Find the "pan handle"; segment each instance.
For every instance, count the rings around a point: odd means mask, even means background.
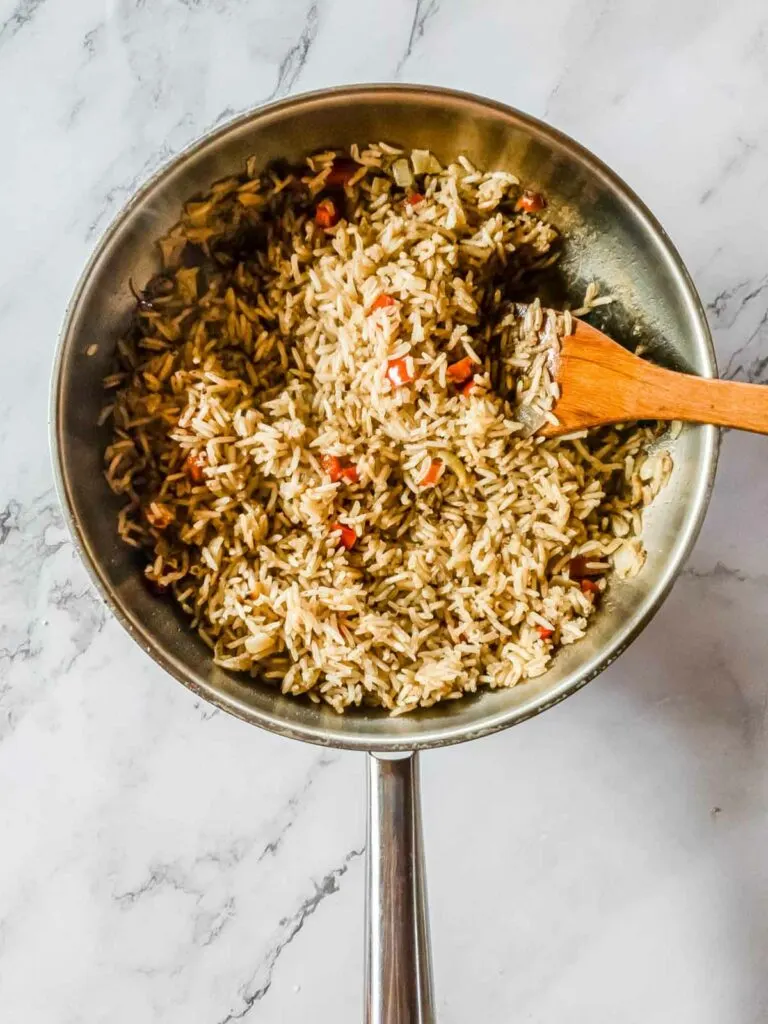
[[[419,765],[417,753],[389,755],[369,755],[368,790],[365,987],[366,993],[365,1024],[434,1024],[430,949],[419,791]]]

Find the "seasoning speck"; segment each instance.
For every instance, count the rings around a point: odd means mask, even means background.
[[[97,353],[98,349],[98,344],[91,344],[86,351],[86,356],[91,357]]]

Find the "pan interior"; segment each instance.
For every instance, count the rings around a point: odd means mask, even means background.
[[[618,340],[643,341],[660,362],[704,376],[714,375],[713,350],[701,305],[682,264],[662,230],[627,187],[585,150],[553,130],[501,105],[444,90],[387,86],[344,89],[298,97],[251,113],[202,140],[164,169],[132,200],[107,233],[82,278],[64,324],[53,380],[52,427],[55,466],[63,505],[88,568],[119,620],[152,657],[197,694],[241,718],[290,736],[328,745],[383,750],[409,749],[469,739],[518,722],[570,694],[618,656],[660,605],[696,536],[705,511],[716,460],[717,432],[711,427],[685,427],[676,438],[665,437],[675,462],[672,478],[646,515],[643,539],[649,556],[640,576],[627,583],[614,582],[584,641],[560,651],[551,670],[538,680],[510,690],[486,692],[393,719],[378,711],[355,711],[339,717],[332,709],[281,695],[276,689],[229,673],[212,664],[209,653],[172,603],[153,597],[141,581],[141,565],[116,536],[118,502],[104,481],[101,461],[109,430],[95,425],[104,400],[101,381],[110,369],[115,341],[125,327],[134,300],[128,285],[130,276],[140,285],[158,269],[154,241],[176,221],[182,202],[217,179],[241,170],[247,157],[255,153],[264,164],[278,158],[294,161],[314,150],[376,140],[432,150],[444,161],[463,153],[483,169],[507,168],[548,197],[550,216],[568,238],[560,273],[564,292],[577,304],[591,279],[618,299],[592,322]]]

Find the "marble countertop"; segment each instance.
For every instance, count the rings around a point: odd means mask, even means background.
[[[0,288],[0,1018],[30,1024],[224,1024],[235,1021],[354,1023],[362,1017],[363,757],[319,750],[263,734],[198,702],[135,647],[98,601],[64,531],[52,485],[46,430],[48,378],[57,331],[77,275],[98,237],[139,182],[199,134],[251,104],[328,84],[395,79],[448,85],[492,96],[544,118],[586,144],[624,176],[656,212],[685,258],[709,312],[723,375],[768,383],[768,10],[762,0],[646,0],[554,0],[545,6],[488,0],[392,0],[385,4],[345,0],[0,0],[1,217]],[[580,695],[519,729],[422,759],[437,997],[441,1022],[757,1024],[768,1019],[768,813],[766,742],[768,634],[768,440],[729,432],[708,519],[693,556],[662,611],[625,656]]]

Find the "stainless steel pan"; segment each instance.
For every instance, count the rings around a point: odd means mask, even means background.
[[[701,305],[684,267],[661,227],[622,181],[586,150],[550,127],[492,101],[445,90],[405,86],[363,86],[309,94],[256,110],[206,136],[170,163],[137,193],[107,232],[82,277],[67,314],[58,349],[52,382],[51,433],[59,494],[75,541],[96,585],[120,622],[153,659],[200,697],[253,724],[305,742],[370,751],[369,774],[366,1020],[380,1024],[433,1020],[426,908],[423,881],[416,752],[420,749],[477,738],[525,720],[572,694],[613,661],[641,630],[661,604],[688,554],[704,516],[716,464],[717,434],[712,427],[686,427],[670,444],[674,460],[673,478],[646,517],[647,564],[635,581],[614,584],[586,639],[559,654],[551,671],[535,682],[504,692],[489,692],[396,719],[369,710],[338,716],[333,711],[280,695],[272,686],[255,684],[212,665],[208,652],[170,602],[154,598],[141,582],[141,569],[131,551],[119,543],[115,527],[117,503],[105,484],[101,465],[107,430],[95,426],[103,399],[100,382],[110,365],[114,343],[131,313],[130,277],[141,283],[156,270],[153,241],[175,221],[183,201],[215,180],[241,169],[248,155],[295,160],[312,150],[380,139],[432,150],[445,159],[462,152],[483,168],[505,167],[548,195],[550,217],[567,232],[568,243],[561,269],[564,287],[575,299],[592,278],[620,299],[604,321],[613,337],[628,337],[631,324],[664,362],[704,376],[714,376],[713,348]],[[96,355],[85,354],[96,343]]]

